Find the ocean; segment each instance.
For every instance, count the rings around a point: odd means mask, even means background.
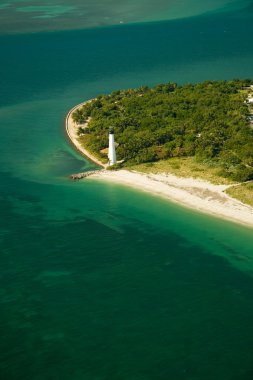
[[[0,308],[0,378],[4,380],[49,380],[53,379],[90,380],[175,380],[253,380],[253,238],[252,229],[190,210],[150,194],[115,184],[94,180],[74,182],[69,180],[69,174],[97,167],[77,153],[67,140],[64,129],[64,119],[69,109],[80,102],[117,89],[175,81],[180,84],[211,79],[253,78],[253,4],[249,1],[215,1],[169,2],[170,8],[164,8],[168,2],[161,1],[148,7],[144,0],[123,5],[110,0],[105,8],[97,1],[86,10],[85,28],[73,16],[73,3],[56,1],[54,10],[34,1],[7,1],[0,8],[0,20],[4,12],[9,14],[0,38],[1,53],[0,100],[1,137],[0,142],[1,287]],[[103,23],[99,21],[107,11],[112,16]],[[76,8],[85,6],[76,0]],[[132,15],[122,21],[122,15]],[[42,21],[37,24],[38,15]]]

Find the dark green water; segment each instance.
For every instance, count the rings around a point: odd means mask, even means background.
[[[79,31],[1,36],[0,118],[1,122],[0,156],[1,273],[0,378],[6,380],[36,379],[115,380],[185,379],[252,380],[253,376],[253,237],[252,230],[179,207],[157,197],[123,187],[94,180],[72,183],[67,178],[70,173],[90,169],[92,165],[77,154],[67,142],[63,128],[65,114],[74,104],[114,89],[173,80],[180,83],[210,79],[253,77],[252,24],[253,15],[251,6],[239,11],[223,12],[164,22]]]

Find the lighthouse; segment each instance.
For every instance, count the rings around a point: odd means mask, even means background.
[[[109,150],[108,152],[109,166],[111,166],[117,163],[116,156],[115,144],[114,137],[114,131],[113,127],[110,127],[109,130]]]

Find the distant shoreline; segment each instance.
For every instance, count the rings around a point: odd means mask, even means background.
[[[146,174],[135,171],[122,169],[117,171],[113,171],[105,170],[97,171],[85,180],[102,180],[117,183],[157,195],[171,201],[179,204],[185,207],[233,222],[249,227],[253,228],[253,208],[229,196],[224,191],[232,185],[215,185],[207,181],[199,179],[178,177],[169,173],[155,174]],[[77,131],[79,125],[73,122],[72,115],[74,111],[91,100],[79,104],[71,109],[67,114],[65,124],[67,134],[70,140],[80,153],[101,167],[106,168],[106,165],[101,162],[82,146],[78,140]],[[88,122],[82,126],[87,126]]]

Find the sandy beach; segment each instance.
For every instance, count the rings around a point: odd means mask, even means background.
[[[80,125],[74,122],[72,118],[72,114],[79,108],[85,104],[91,101],[92,100],[87,101],[79,104],[71,109],[68,113],[65,120],[65,126],[66,132],[69,138],[72,143],[77,149],[77,150],[89,159],[98,165],[105,168],[107,166],[104,164],[96,158],[80,144],[77,133],[80,126]],[[84,128],[88,125],[88,121],[87,123],[83,124],[82,127]]]
[[[215,185],[206,181],[198,179],[177,177],[171,174],[146,174],[128,170],[120,170],[116,171],[100,170],[85,180],[100,180],[113,182],[139,189],[163,197],[186,207],[251,227],[253,227],[253,208],[227,195],[224,191],[232,185]],[[70,110],[67,116],[65,125],[68,136],[72,143],[82,154],[95,163],[106,169],[106,165],[101,162],[83,147],[78,140],[77,132],[79,125],[72,121],[72,113],[87,102],[83,102]],[[86,124],[81,126],[84,127],[88,125],[88,121]]]
[[[198,211],[206,213],[248,226],[253,227],[253,208],[229,196],[224,191],[231,185],[215,185],[206,181],[189,178],[183,178],[168,174],[145,174],[137,172],[125,170],[117,171],[100,171],[87,180],[94,180],[92,179],[114,182],[136,188],[154,194],[161,196],[179,204]]]

